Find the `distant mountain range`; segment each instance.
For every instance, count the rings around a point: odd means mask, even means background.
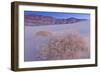
[[[51,16],[47,16],[41,15],[31,14],[33,15],[26,15],[24,18],[24,22],[26,26],[30,25],[28,26],[41,25],[46,25],[55,24],[53,25],[58,24],[70,24],[82,21],[86,20],[88,19],[79,19],[72,17],[65,19],[58,19]]]

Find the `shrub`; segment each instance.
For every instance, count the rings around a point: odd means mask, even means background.
[[[69,59],[73,59],[84,58],[88,57],[84,54],[88,53],[86,52],[89,51],[89,46],[88,48],[86,40],[83,36],[82,37],[78,31],[67,31],[67,33],[66,31],[64,35],[55,36],[57,35],[53,36],[52,37],[48,42],[48,43],[45,44],[41,46],[40,54],[40,58],[44,60],[54,60]]]
[[[47,30],[41,30],[43,31],[38,31],[36,34],[36,35],[41,36],[48,36],[53,35],[52,32],[51,32]]]

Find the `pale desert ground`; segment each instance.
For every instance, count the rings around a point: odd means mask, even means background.
[[[24,52],[24,61],[35,61],[50,60],[60,60],[67,59],[65,60],[74,59],[79,59],[90,58],[90,47],[89,49],[90,45],[90,23],[89,23],[90,21],[88,20],[84,20],[86,21],[83,21],[71,24],[65,24],[55,25],[51,25],[35,26],[25,26],[24,41],[24,46],[25,44],[24,49],[25,47]],[[84,39],[83,42],[84,43],[85,41],[85,44],[83,46],[81,50],[78,48],[77,48],[76,53],[78,53],[78,55],[72,53],[75,52],[75,48],[74,51],[73,50],[72,46],[71,49],[72,51],[70,54],[68,54],[66,51],[65,54],[64,52],[62,56],[61,52],[65,49],[63,48],[62,49],[63,45],[62,47],[63,44],[60,44],[60,48],[57,44],[55,44],[55,42],[58,43],[65,37],[67,37],[67,36],[65,35],[73,33],[75,35],[72,35],[77,37],[75,39],[74,36],[72,41],[77,38],[77,39],[82,40],[80,39]],[[50,48],[48,48],[48,44],[49,46],[48,42],[52,42],[50,41],[54,40],[54,44],[56,45],[56,48],[57,50],[60,49],[58,53],[56,50],[56,52],[54,52],[55,50],[54,47]],[[70,56],[70,55],[71,53],[74,55],[75,56]],[[69,47],[68,46],[70,47],[68,44],[65,46]],[[81,45],[77,46],[75,47],[79,47]],[[67,39],[65,38],[65,42]],[[57,39],[58,41],[58,42],[56,41]],[[67,50],[66,48],[65,50],[67,51]],[[51,52],[52,49],[53,52]],[[85,51],[84,49],[85,46]],[[74,44],[76,44],[75,42]],[[58,46],[59,48],[57,48]]]

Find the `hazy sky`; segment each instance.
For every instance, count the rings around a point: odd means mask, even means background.
[[[90,14],[84,13],[69,13],[57,12],[45,12],[33,11],[24,11],[24,15],[29,15],[36,14],[40,15],[51,16],[57,18],[68,18],[73,17],[81,19],[90,19]]]

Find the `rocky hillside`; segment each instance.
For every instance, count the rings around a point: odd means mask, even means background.
[[[44,25],[57,24],[69,24],[74,23],[85,20],[87,19],[79,19],[72,17],[65,19],[58,19],[51,16],[38,15],[34,14],[32,15],[26,15],[24,18],[25,25],[28,25],[26,26],[31,25],[29,26],[38,25],[42,25],[40,24]]]

